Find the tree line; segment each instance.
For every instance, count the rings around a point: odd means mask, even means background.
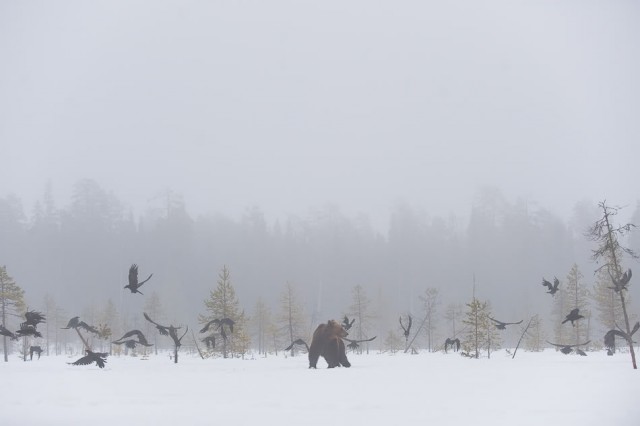
[[[564,310],[545,299],[540,283],[542,276],[565,276],[566,290],[554,300],[593,301],[597,283],[608,279],[599,276],[590,260],[593,244],[583,236],[600,215],[594,203],[578,202],[571,218],[565,221],[544,208],[532,206],[521,200],[510,202],[499,191],[490,188],[479,192],[466,218],[435,216],[404,203],[391,210],[388,231],[375,230],[365,216],[345,217],[335,205],[317,209],[304,217],[292,216],[268,223],[259,207],[248,208],[240,219],[218,214],[190,215],[180,194],[164,193],[161,204],[136,218],[116,197],[93,180],[82,180],[75,185],[68,205],[58,206],[48,185],[41,199],[26,214],[17,196],[0,197],[0,261],[27,293],[27,305],[48,311],[51,318],[73,316],[80,312],[98,323],[116,315],[120,324],[146,326],[135,314],[142,310],[173,323],[190,323],[202,313],[203,298],[217,286],[218,274],[227,268],[233,273],[234,291],[246,319],[246,332],[250,345],[266,352],[281,348],[285,334],[309,337],[315,324],[347,314],[360,316],[354,326],[357,339],[380,335],[375,347],[403,347],[398,315],[412,314],[423,326],[417,343],[430,350],[440,349],[444,338],[459,335],[465,327],[462,320],[470,298],[490,302],[495,318],[538,317],[540,332],[550,333],[557,322],[544,321]],[[154,273],[153,291],[142,301],[121,296],[129,264],[138,263]],[[573,332],[586,337],[585,327],[606,329],[605,314],[594,304],[595,317]],[[638,251],[640,237],[634,231],[628,235],[628,246]],[[640,209],[636,205],[630,222],[640,223]],[[632,301],[638,286],[628,289]]]

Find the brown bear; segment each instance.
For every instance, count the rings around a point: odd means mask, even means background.
[[[346,356],[346,352],[344,343],[342,339],[346,337],[349,333],[339,323],[334,320],[330,320],[325,324],[320,324],[314,332],[309,352],[309,368],[316,368],[317,362],[322,355],[328,364],[328,368],[332,368],[340,366],[349,367],[351,366]]]

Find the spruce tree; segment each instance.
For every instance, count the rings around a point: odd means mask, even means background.
[[[474,296],[471,302],[466,304],[467,308],[466,314],[463,322],[467,328],[462,343],[463,353],[473,358],[479,358],[482,350],[486,350],[488,359],[490,357],[491,351],[500,348],[500,336],[497,332],[493,322],[489,320],[491,313],[491,307],[488,301],[482,302]]]
[[[11,276],[7,273],[6,266],[2,266],[0,269],[0,320],[2,325],[8,329],[12,328],[8,321],[10,316],[18,317],[27,310],[24,300],[24,292],[16,283]],[[8,355],[7,336],[3,336],[3,345],[4,361],[8,362]]]
[[[571,310],[577,308],[580,310],[580,314],[586,317],[582,320],[576,322],[572,331],[575,344],[589,340],[589,328],[590,320],[589,299],[590,293],[582,281],[583,277],[576,263],[572,267],[565,280],[566,284],[564,290],[564,296],[567,302],[568,308],[567,313]],[[556,341],[566,343],[562,340]]]
[[[213,349],[221,352],[224,358],[226,358],[233,354],[243,354],[247,348],[247,339],[245,331],[246,325],[246,319],[243,311],[240,310],[240,305],[233,286],[231,280],[229,269],[225,265],[219,274],[216,288],[210,292],[209,298],[204,301],[207,313],[203,315],[199,315],[199,323],[204,324],[215,319],[220,319],[229,318],[234,322],[232,334],[226,327],[224,330],[220,329],[226,325],[221,325],[218,329],[219,339],[216,339],[216,347]],[[217,342],[221,342],[219,346]]]

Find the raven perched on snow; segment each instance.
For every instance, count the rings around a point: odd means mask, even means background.
[[[138,268],[137,264],[132,264],[129,270],[128,280],[129,284],[123,287],[130,289],[131,293],[136,293],[143,294],[138,289],[153,276],[153,273],[149,275],[149,277],[142,282],[138,282]]]
[[[560,350],[564,355],[568,354],[572,352],[574,347],[582,346],[586,345],[590,343],[590,341],[580,344],[570,345],[558,344],[550,342],[547,341],[547,343],[561,348]],[[580,354],[578,355],[586,356],[586,353],[579,349],[576,349],[576,353]]]
[[[103,353],[93,352],[87,349],[86,351],[87,355],[70,364],[73,365],[88,365],[94,362],[100,368],[104,368],[106,362],[106,358],[108,355],[108,353]]]

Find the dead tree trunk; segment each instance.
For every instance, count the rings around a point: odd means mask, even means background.
[[[534,317],[532,317],[529,321],[522,334],[517,344],[513,354],[511,359],[515,358],[516,353],[522,340],[526,334],[529,328]]]

